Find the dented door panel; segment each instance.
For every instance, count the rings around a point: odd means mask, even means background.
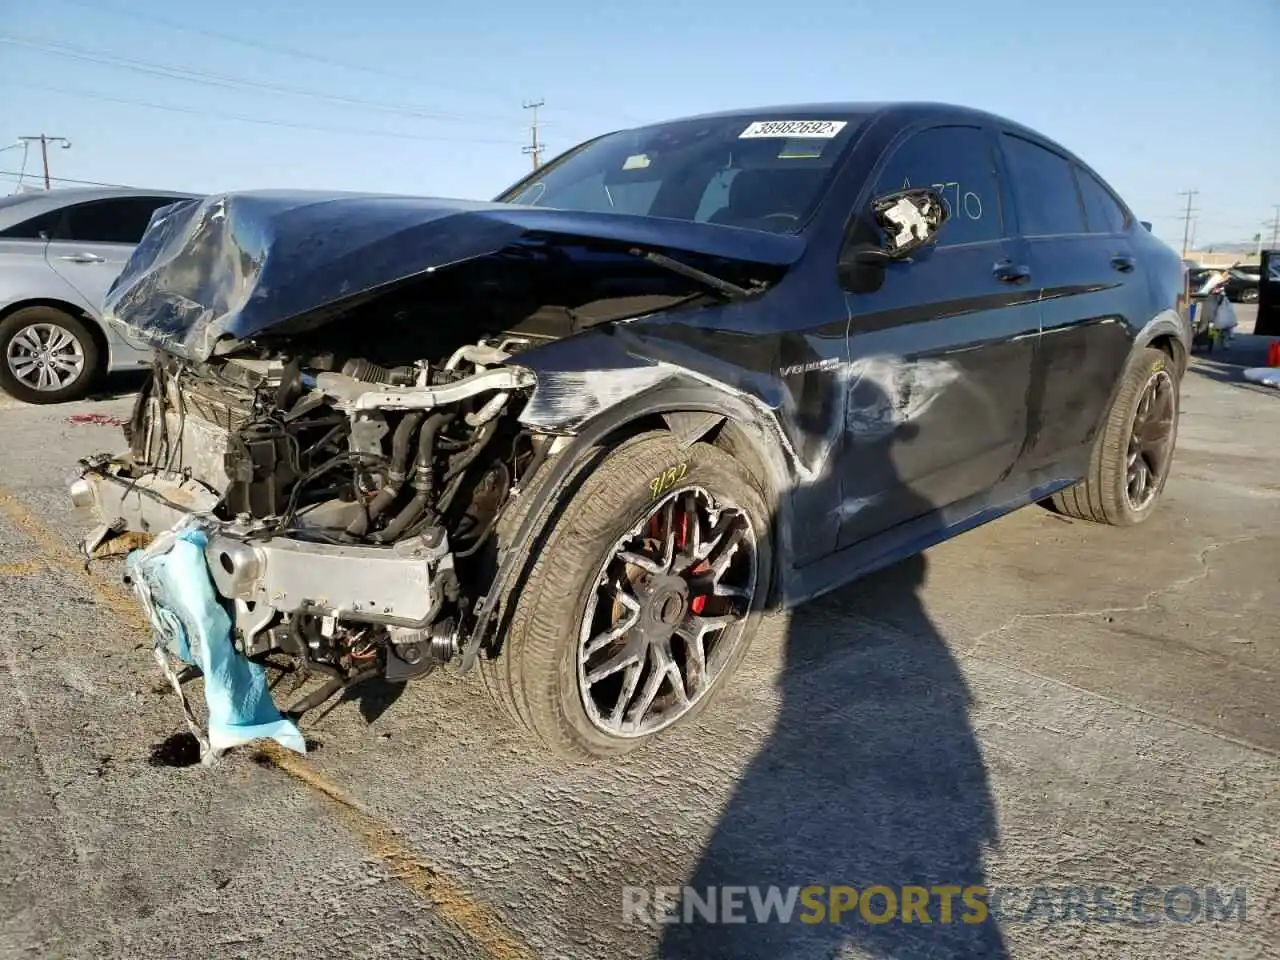
[[[1016,258],[1015,240],[934,249],[911,264],[890,264],[880,289],[850,295],[850,362],[847,372],[846,449],[839,519],[841,548],[991,487],[1014,472],[1026,434],[1032,356],[1039,331],[1038,293],[1031,285],[1011,286],[993,276],[994,263]]]

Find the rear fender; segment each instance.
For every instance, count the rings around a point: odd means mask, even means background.
[[[1177,345],[1173,359],[1180,379],[1185,372],[1189,363],[1191,340],[1190,324],[1175,309],[1166,309],[1147,322],[1135,335],[1124,367],[1112,385],[1110,395],[1093,430],[1095,441],[1100,437],[1104,426],[1122,386],[1125,374],[1136,355],[1162,337],[1171,338]]]

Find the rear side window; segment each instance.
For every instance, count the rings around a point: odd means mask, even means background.
[[[1022,233],[1029,236],[1085,233],[1086,229],[1085,217],[1070,163],[1060,155],[1022,138],[1005,133],[1002,138]]]
[[[913,135],[895,150],[877,178],[874,196],[908,188],[932,186],[941,193],[949,215],[938,237],[939,246],[995,240],[1002,235],[999,189],[990,142],[981,128],[969,126],[946,126],[927,129]]]
[[[78,242],[109,242],[135,244],[140,240],[155,210],[174,202],[171,198],[131,197],[87,202],[68,209],[57,239]]]
[[[63,211],[59,209],[41,214],[14,225],[0,232],[0,239],[42,239],[52,236]]]
[[[1096,178],[1083,169],[1076,167],[1077,180],[1084,204],[1088,230],[1092,233],[1115,233],[1123,230],[1127,219],[1123,210],[1108,189],[1101,184]]]

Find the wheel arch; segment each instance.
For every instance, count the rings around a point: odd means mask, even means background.
[[[1170,310],[1157,315],[1142,328],[1135,337],[1132,345],[1131,354],[1145,347],[1150,346],[1161,350],[1170,356],[1177,366],[1179,376],[1185,373],[1190,357],[1191,334],[1188,323],[1177,312]]]
[[[528,547],[555,520],[563,506],[560,497],[590,464],[630,437],[656,429],[669,431],[683,448],[700,441],[712,442],[742,463],[760,486],[769,510],[776,554],[766,604],[774,607],[780,598],[786,559],[790,554],[790,475],[786,457],[769,419],[756,406],[734,393],[702,382],[685,385],[660,385],[605,408],[560,437],[565,443],[556,456],[540,469],[546,472],[524,494],[533,498],[487,592],[478,607],[475,626],[463,652],[461,671],[470,670],[496,618],[500,623],[508,615],[499,609],[519,576],[526,576],[532,561]]]

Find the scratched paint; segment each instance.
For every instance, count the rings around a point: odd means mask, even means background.
[[[848,367],[844,428],[855,441],[872,441],[887,438],[903,425],[918,419],[928,411],[961,375],[951,362],[936,360],[907,361],[893,356],[870,356],[852,361]]]
[[[671,377],[683,369],[664,364],[605,370],[540,372],[534,393],[520,418],[525,425],[548,428],[574,428],[596,415]]]
[[[838,504],[835,511],[836,519],[840,521],[848,520],[875,503],[880,497],[874,496],[849,497]]]

